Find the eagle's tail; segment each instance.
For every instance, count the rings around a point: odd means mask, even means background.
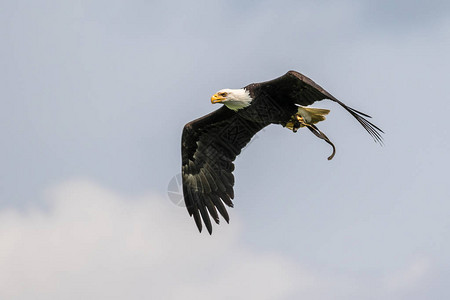
[[[298,114],[303,117],[304,122],[311,125],[319,122],[325,120],[325,116],[331,111],[327,109],[316,108],[312,107],[307,107],[299,106],[298,109]]]

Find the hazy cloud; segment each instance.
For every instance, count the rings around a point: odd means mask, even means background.
[[[239,222],[235,219],[232,226],[224,226],[213,236],[198,234],[192,220],[188,220],[186,212],[162,197],[151,195],[136,198],[125,197],[86,181],[75,181],[63,184],[49,190],[47,194],[48,210],[30,209],[24,212],[9,210],[0,213],[0,234],[2,238],[0,250],[0,298],[5,299],[153,299],[231,299],[271,299],[280,298],[311,286],[313,279],[311,275],[293,266],[289,260],[272,253],[259,253],[238,244]]]
[[[335,299],[341,297],[348,299],[370,299],[369,294],[382,296],[387,299],[399,292],[415,290],[429,274],[431,265],[428,260],[420,260],[388,277],[382,276],[348,274],[309,267],[302,267],[299,263],[275,253],[248,248],[239,242],[241,228],[239,220],[234,218],[232,224],[218,227],[214,235],[198,234],[194,224],[185,211],[174,205],[167,199],[151,194],[139,197],[121,195],[88,181],[70,181],[46,190],[47,208],[31,208],[25,211],[5,210],[0,213],[0,298],[5,299],[136,299],[140,298],[163,299],[297,299],[300,295],[312,299]]]

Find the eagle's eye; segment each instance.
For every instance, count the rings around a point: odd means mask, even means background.
[[[223,92],[219,93],[220,96],[225,97],[227,96],[227,92]]]

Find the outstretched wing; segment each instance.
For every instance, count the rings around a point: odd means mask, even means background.
[[[352,115],[365,129],[373,138],[377,142],[382,143],[382,139],[381,134],[383,131],[365,118],[371,118],[371,117],[346,105],[342,102],[333,96],[307,76],[295,71],[289,71],[284,75],[273,80],[251,85],[260,89],[271,96],[275,101],[291,101],[299,105],[306,106],[310,105],[317,101],[325,99],[329,99],[338,103]]]
[[[212,233],[211,215],[215,222],[219,223],[218,211],[228,223],[229,217],[224,202],[229,208],[233,206],[232,200],[234,196],[233,188],[234,182],[234,177],[232,173],[234,169],[233,161],[243,148],[258,131],[265,126],[243,119],[239,114],[223,106],[219,109],[203,117],[186,124],[183,130],[182,139],[182,173],[183,191],[185,202],[189,215],[193,216],[200,233],[202,229],[202,219],[209,233]]]

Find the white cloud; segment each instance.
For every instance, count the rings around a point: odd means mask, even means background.
[[[424,258],[419,258],[413,262],[403,270],[398,271],[393,274],[391,274],[385,278],[385,283],[387,290],[399,293],[411,290],[421,285],[421,282],[425,280],[430,273],[431,263],[428,259]]]
[[[312,282],[312,277],[295,269],[289,261],[276,254],[261,254],[245,248],[238,241],[239,227],[237,219],[228,226],[220,226],[213,236],[197,233],[193,222],[187,216],[186,212],[160,196],[153,195],[137,198],[124,197],[86,181],[73,181],[55,187],[47,192],[48,210],[30,209],[24,212],[13,210],[0,212],[0,299],[191,299],[213,299],[245,298],[268,299],[280,298],[292,292],[309,286]]]
[[[126,197],[87,181],[70,181],[50,189],[46,192],[47,208],[30,208],[24,212],[13,209],[0,211],[0,299],[267,299],[296,299],[300,296],[310,299],[372,299],[378,295],[385,299],[396,299],[396,295],[403,294],[420,287],[420,282],[429,275],[430,263],[426,260],[415,262],[407,270],[395,272],[393,276],[363,276],[327,270],[323,266],[304,268],[299,261],[281,255],[247,247],[240,240],[240,222],[235,217],[229,225],[216,226],[213,236],[198,233],[194,224],[185,211],[161,196],[151,194],[140,197]]]

